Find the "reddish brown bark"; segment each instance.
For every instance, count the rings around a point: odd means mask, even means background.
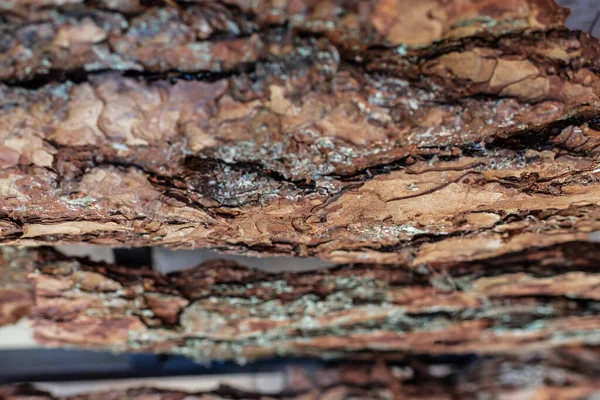
[[[467,398],[479,395],[537,398],[581,398],[597,391],[600,327],[598,252],[600,190],[598,160],[600,145],[600,44],[587,35],[562,29],[565,12],[550,0],[440,0],[320,1],[182,1],[176,2],[11,0],[0,2],[0,243],[30,245],[84,242],[118,245],[208,246],[237,252],[315,255],[344,264],[332,270],[298,274],[269,275],[219,260],[171,276],[63,257],[48,250],[4,250],[0,259],[0,325],[30,313],[37,339],[45,345],[182,354],[202,360],[227,359],[244,360],[285,355],[363,360],[364,366],[334,367],[294,381],[289,392],[274,398],[318,399],[357,398]],[[111,396],[181,398],[187,395],[145,389]],[[215,392],[204,398],[240,398],[247,395]],[[27,273],[35,287],[35,306],[29,284],[23,281]],[[27,395],[20,389],[7,389],[6,396]],[[435,363],[449,355],[444,368]]]
[[[357,358],[371,359],[380,356],[401,361],[406,355],[480,354],[509,355],[553,349],[566,346],[595,345],[599,334],[597,254],[598,248],[583,242],[526,251],[481,262],[450,264],[438,268],[374,265],[351,265],[307,273],[270,275],[223,261],[213,261],[191,270],[165,276],[146,270],[133,270],[116,266],[94,265],[76,260],[62,260],[51,254],[37,253],[36,273],[29,275],[34,282],[36,301],[32,318],[36,339],[47,345],[64,345],[120,351],[148,351],[184,354],[204,361],[215,359],[251,359],[280,355]]]
[[[303,399],[357,398],[380,399],[401,398],[476,398],[484,393],[492,398],[504,396],[532,399],[577,399],[598,391],[599,291],[599,246],[581,242],[529,250],[486,260],[411,268],[404,265],[349,265],[306,273],[269,274],[245,268],[228,261],[210,261],[199,267],[165,276],[145,269],[132,269],[65,257],[48,249],[16,251],[6,247],[3,268],[9,264],[14,271],[33,271],[29,276],[34,285],[35,305],[31,317],[36,339],[45,345],[124,351],[148,351],[189,355],[199,360],[229,359],[244,360],[282,355],[362,360],[349,364],[308,371],[296,370],[289,380],[288,388],[283,394],[269,396],[224,390],[203,394],[208,399],[268,398]],[[178,399],[190,394],[143,388],[128,391],[97,394],[77,398],[141,398]],[[3,388],[5,398],[19,399],[32,393],[24,388]],[[37,393],[45,399],[53,396]]]
[[[294,0],[274,2],[263,0],[185,1],[145,2],[137,0],[99,0],[92,7],[82,0],[39,1],[5,0],[0,5],[0,11],[6,20],[2,26],[3,39],[0,60],[0,80],[20,81],[59,71],[91,71],[106,70],[154,72],[181,71],[189,72],[208,71],[217,72],[230,71],[280,53],[283,39],[298,34],[324,36],[342,51],[354,55],[371,46],[425,46],[440,40],[451,40],[476,36],[494,36],[551,29],[562,26],[566,13],[551,0],[476,1],[402,0],[380,0],[371,2]]]
[[[11,84],[0,86],[0,241],[6,244],[33,245],[70,242],[185,247],[209,246],[237,252],[318,255],[337,262],[405,263],[412,266],[483,259],[538,246],[588,240],[588,233],[600,230],[597,158],[600,136],[595,115],[600,108],[597,62],[600,47],[594,38],[560,28],[566,12],[547,0],[421,1],[376,1],[360,7],[351,2],[287,3],[263,13],[264,2],[181,2],[179,6],[138,7],[129,2],[100,2],[94,7],[76,1],[62,6],[49,2],[4,2],[13,8],[6,20],[8,61],[25,60],[14,70],[3,68]],[[98,46],[111,47],[109,73],[92,73]],[[256,37],[268,44],[257,57],[252,50],[216,49]],[[201,58],[219,66],[197,66],[183,49],[199,41],[208,45]],[[113,57],[140,64],[141,71],[119,74],[122,69]],[[38,16],[49,27],[32,26],[32,36],[16,34]],[[47,73],[62,56],[70,60],[58,74]],[[424,27],[416,32],[406,21],[406,9],[414,10],[409,20]],[[35,63],[49,53],[51,67],[44,69]],[[106,15],[127,20],[124,26],[111,24]],[[207,25],[207,38],[191,31]],[[219,75],[194,74],[208,69]],[[332,12],[338,24],[327,24]],[[38,38],[42,31],[48,34],[47,42]],[[248,69],[238,69],[250,57]]]

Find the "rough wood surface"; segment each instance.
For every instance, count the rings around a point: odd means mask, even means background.
[[[367,359],[381,357],[396,360],[415,354],[442,355],[446,354],[515,355],[570,346],[595,346],[600,340],[599,275],[597,269],[600,246],[580,242],[535,249],[478,262],[450,264],[438,268],[376,265],[350,265],[306,273],[267,274],[224,261],[210,261],[196,268],[165,276],[149,270],[134,270],[112,265],[92,264],[77,259],[65,259],[52,252],[31,250],[36,272],[29,275],[34,284],[35,306],[31,317],[36,340],[47,346],[71,346],[119,351],[147,351],[182,354],[204,361],[218,359],[245,360],[283,355]]]
[[[103,398],[302,399],[481,398],[570,399],[591,397],[600,390],[600,273],[600,164],[600,43],[586,34],[563,29],[566,12],[549,0],[480,0],[276,1],[0,0],[0,244],[34,245],[76,242],[184,247],[209,246],[228,251],[319,256],[342,264],[332,270],[271,275],[219,260],[171,275],[64,257],[48,249],[18,250],[4,246],[0,258],[0,325],[30,315],[36,339],[45,345],[125,351],[183,354],[199,360],[231,359],[240,361],[279,356],[353,359],[353,363],[291,373],[287,392],[271,396],[224,390],[194,394],[147,389],[102,394]],[[2,398],[53,397],[21,387],[0,389]]]
[[[125,351],[183,354],[204,362],[217,359],[247,360],[284,355],[345,360],[327,366],[290,371],[287,389],[279,395],[250,394],[228,389],[193,394],[147,388],[74,397],[78,399],[121,398],[181,399],[191,395],[204,399],[419,399],[508,398],[531,399],[583,399],[599,391],[600,361],[600,274],[596,271],[600,260],[600,245],[579,242],[533,249],[486,260],[413,268],[402,265],[342,265],[333,269],[299,273],[269,274],[245,268],[229,261],[213,260],[198,267],[169,275],[66,257],[50,249],[3,249],[5,268],[8,261],[15,272],[28,270],[36,298],[31,317],[36,339],[43,345]],[[0,398],[21,399],[34,394],[45,400],[53,396],[23,387],[0,388]],[[22,283],[23,273],[13,279]]]
[[[36,302],[32,317],[37,339],[47,345],[185,354],[204,361],[217,358],[247,359],[280,355],[352,358],[356,361],[289,371],[287,389],[279,394],[246,393],[224,388],[208,393],[188,393],[147,388],[77,396],[73,399],[123,398],[181,399],[185,398],[220,399],[453,399],[505,398],[532,399],[585,399],[600,391],[599,275],[597,269],[600,246],[581,242],[532,250],[481,262],[449,264],[444,267],[414,270],[402,266],[370,265],[346,265],[327,272],[268,275],[229,262],[211,261],[197,268],[165,276],[155,272],[94,263],[85,260],[67,258],[49,249],[11,251],[15,268],[26,262],[35,288]],[[0,388],[0,397],[11,399],[35,398],[52,399],[52,395],[23,387]]]
[[[337,262],[403,263],[413,265],[483,259],[538,246],[589,240],[588,233],[600,230],[597,156],[600,140],[598,120],[600,85],[597,65],[600,45],[588,35],[561,29],[565,11],[548,0],[425,1],[323,2],[284,1],[270,6],[265,2],[146,2],[110,1],[5,1],[1,3],[4,84],[0,84],[0,242],[7,244],[30,245],[73,242],[184,247],[209,246],[231,251],[321,256]]]
[[[428,0],[381,0],[361,3],[347,0],[286,0],[274,2],[266,0],[154,1],[132,0],[102,0],[91,2],[80,0],[56,0],[42,1],[4,0],[0,3],[2,37],[0,63],[0,80],[20,81],[63,72],[108,70],[146,72],[182,71],[195,73],[201,71],[228,72],[278,54],[285,37],[302,35],[323,36],[343,51],[358,58],[361,51],[374,46],[394,47],[399,45],[426,46],[441,40],[453,40],[482,34],[495,36],[561,27],[566,14],[551,0],[466,0],[450,1]]]

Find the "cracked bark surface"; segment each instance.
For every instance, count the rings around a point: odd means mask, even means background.
[[[529,250],[487,260],[447,264],[443,266],[413,269],[402,265],[343,265],[330,270],[299,273],[270,274],[245,268],[229,261],[215,260],[185,271],[164,276],[149,270],[129,269],[114,265],[92,264],[81,260],[65,258],[53,252],[30,250],[36,272],[29,275],[34,287],[35,303],[31,318],[36,340],[47,346],[69,346],[116,351],[145,351],[186,355],[202,361],[221,359],[248,360],[282,355],[371,360],[378,358],[399,361],[418,355],[439,356],[445,355],[516,356],[575,347],[596,346],[600,339],[599,275],[597,271],[599,245],[578,242]]]
[[[600,229],[597,157],[600,141],[596,114],[599,108],[598,42],[585,34],[562,29],[565,12],[551,1],[377,1],[361,7],[351,2],[284,2],[272,9],[263,2],[170,2],[151,5],[131,1],[67,2],[5,0],[2,4],[4,64],[0,96],[0,240],[5,244],[34,245],[76,242],[183,247],[208,246],[230,252],[317,255],[336,262],[402,263],[413,266],[484,259],[528,248],[588,240],[588,234]],[[415,31],[406,21],[406,9],[413,10],[409,19],[423,28]],[[254,39],[258,50],[245,48]]]
[[[250,393],[224,387],[210,392],[196,393],[148,388],[138,388],[120,391],[84,394],[58,398],[71,400],[98,399],[141,399],[172,400],[187,399],[220,400],[252,399],[261,400],[329,400],[360,399],[386,400],[399,399],[475,399],[484,396],[491,398],[546,399],[560,400],[590,398],[600,389],[598,382],[593,377],[597,374],[599,354],[597,350],[571,348],[556,352],[549,352],[527,357],[485,358],[473,361],[457,360],[453,362],[413,359],[401,364],[395,364],[382,362],[333,365],[310,369],[293,368],[286,372],[287,380],[286,388],[279,394]],[[0,387],[0,394],[8,400],[29,399],[33,396],[37,399],[56,399],[52,395],[29,386]]]
[[[481,1],[469,0],[442,2],[435,0],[382,0],[373,2],[294,0],[274,2],[265,0],[179,1],[103,0],[92,2],[81,0],[39,1],[3,0],[0,4],[3,54],[0,59],[0,80],[19,81],[57,72],[112,70],[146,72],[182,71],[195,73],[200,71],[227,72],[281,52],[280,44],[292,35],[304,34],[325,37],[344,51],[360,57],[359,52],[372,46],[427,46],[435,41],[482,35],[499,35],[560,27],[566,14],[550,0]]]
[[[288,393],[270,396],[222,390],[193,396],[205,399],[273,398],[280,399],[395,398],[475,398],[483,393],[493,397],[566,399],[587,397],[598,391],[600,323],[599,303],[600,153],[600,43],[586,34],[563,29],[565,11],[549,0],[489,0],[269,1],[0,0],[0,244],[20,246],[86,242],[111,245],[191,247],[205,246],[242,253],[317,256],[342,264],[329,271],[271,275],[219,260],[170,275],[64,257],[48,249],[18,250],[3,246],[0,258],[0,325],[30,315],[37,340],[47,346],[183,354],[200,360],[231,359],[240,361],[279,356],[353,359],[354,364],[294,373]],[[114,397],[186,398],[187,393],[142,389],[110,394]],[[0,390],[0,397],[52,396],[19,387]]]

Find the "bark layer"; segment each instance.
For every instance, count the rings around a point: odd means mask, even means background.
[[[600,229],[597,160],[600,136],[596,114],[600,108],[597,63],[600,47],[590,36],[560,29],[565,14],[551,0],[438,2],[378,1],[357,8],[351,3],[319,2],[319,7],[294,1],[264,14],[262,2],[184,2],[150,7],[132,2],[98,2],[95,7],[77,2],[5,2],[8,58],[26,63],[2,69],[9,84],[0,85],[0,240],[6,244],[32,245],[73,242],[184,247],[208,246],[239,252],[318,255],[334,261],[421,264],[482,259],[539,245],[588,240],[588,233]],[[196,66],[194,55],[183,50],[200,41],[207,46],[202,58],[219,66]],[[100,45],[109,48],[110,56],[127,59],[94,68]],[[230,47],[256,37],[267,43],[256,58],[250,49]],[[32,26],[33,35],[17,34],[22,27],[39,20],[48,27]],[[415,32],[404,20],[406,8],[415,11],[409,19],[424,28]],[[48,54],[50,66],[45,69],[35,63]],[[135,62],[139,72],[118,65]],[[38,39],[46,31],[49,41]]]
[[[345,265],[331,270],[297,274],[268,274],[223,261],[211,261],[193,269],[165,276],[149,270],[135,270],[109,265],[94,265],[73,259],[63,259],[51,253],[37,253],[36,272],[30,275],[34,283],[35,307],[31,317],[36,339],[45,345],[105,349],[113,351],[147,351],[182,354],[204,361],[218,359],[246,360],[280,355],[367,359],[381,357],[396,360],[416,354],[441,355],[448,354],[515,355],[572,346],[596,346],[600,338],[599,276],[597,272],[598,246],[580,242],[530,250],[480,262],[449,264],[444,266],[413,269],[400,266],[372,265]]]
[[[30,312],[37,339],[45,345],[183,354],[205,361],[217,359],[246,360],[280,355],[362,359],[366,365],[338,367],[297,378],[289,393],[273,397],[302,399],[361,398],[470,398],[481,394],[545,398],[581,398],[598,391],[599,284],[600,193],[598,159],[600,150],[599,43],[585,34],[563,30],[564,11],[549,0],[377,1],[259,1],[3,0],[0,7],[0,243],[34,245],[73,242],[184,247],[205,246],[240,252],[316,255],[348,265],[309,274],[268,275],[218,260],[172,276],[66,258],[49,251],[4,249],[0,261],[0,325]],[[145,389],[112,396],[181,398],[187,395]],[[202,398],[235,399],[253,395],[216,392]],[[28,395],[20,389],[8,389],[6,396]],[[22,280],[28,272],[34,286],[35,306],[31,287]]]
[[[226,261],[209,261],[199,267],[168,275],[66,257],[49,249],[3,250],[5,265],[16,271],[32,271],[29,276],[36,297],[31,317],[36,339],[43,345],[124,351],[184,354],[205,362],[218,359],[246,360],[284,355],[346,360],[327,367],[294,370],[284,393],[265,395],[224,389],[196,395],[208,399],[310,399],[481,398],[482,393],[494,399],[505,396],[529,399],[581,399],[597,392],[600,373],[599,283],[600,246],[582,242],[534,249],[481,261],[412,268],[400,265],[349,265],[308,273],[267,274]],[[191,394],[147,388],[83,396],[73,398],[135,398],[180,399]],[[18,399],[34,394],[49,399],[53,396],[19,387],[3,388],[2,397]],[[27,294],[22,273],[12,279]],[[10,303],[4,303],[0,310],[10,309]]]
[[[373,46],[427,46],[437,41],[484,35],[494,36],[544,30],[562,26],[567,13],[551,0],[480,1],[398,0],[381,0],[372,2],[292,0],[273,2],[265,0],[179,1],[100,0],[91,4],[82,0],[38,1],[5,0],[0,3],[2,43],[0,61],[0,80],[17,81],[36,79],[43,76],[78,71],[114,70],[118,71],[159,72],[179,71],[195,73],[204,71],[217,72],[234,71],[280,52],[279,46],[285,37],[301,35],[323,36],[347,53],[358,57],[360,51]]]

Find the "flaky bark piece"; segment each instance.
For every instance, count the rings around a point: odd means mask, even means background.
[[[70,346],[118,351],[147,351],[187,355],[203,361],[218,359],[246,360],[280,355],[367,359],[381,356],[396,360],[415,354],[442,355],[446,354],[513,355],[571,346],[595,345],[598,339],[600,322],[597,305],[600,295],[597,289],[600,279],[596,269],[599,246],[578,242],[565,245],[534,249],[480,262],[447,264],[442,267],[423,267],[415,270],[401,266],[371,265],[349,265],[306,273],[268,274],[223,261],[210,261],[196,268],[165,276],[154,272],[107,265],[93,265],[73,259],[62,259],[52,255],[37,258],[36,273],[29,275],[34,283],[36,304],[31,317],[36,339],[47,346]]]
[[[452,1],[430,0],[381,0],[370,2],[293,0],[276,2],[266,1],[171,1],[146,3],[135,0],[104,0],[91,3],[79,0],[43,1],[3,0],[0,4],[0,32],[2,36],[0,62],[0,80],[20,81],[38,78],[49,74],[51,78],[66,73],[105,70],[152,72],[181,71],[195,73],[204,71],[223,72],[244,68],[274,52],[282,52],[281,43],[298,35],[324,35],[350,56],[371,46],[427,46],[437,41],[476,36],[488,36],[548,30],[562,26],[567,12],[555,4],[554,0],[464,0]]]
[[[360,398],[365,400],[422,399],[447,400],[451,399],[504,398],[563,400],[580,399],[591,396],[600,389],[597,379],[599,355],[597,349],[571,348],[560,351],[541,353],[531,356],[482,358],[477,360],[456,359],[452,360],[430,360],[414,358],[400,364],[382,362],[342,364],[328,366],[296,367],[287,369],[285,388],[279,393],[254,393],[223,387],[210,392],[195,393],[155,388],[136,388],[103,392],[87,393],[59,398],[71,400],[112,399],[133,399],[180,400],[186,399],[221,400],[251,399],[260,400],[347,400]],[[7,400],[30,399],[33,395],[37,399],[55,399],[52,395],[29,386],[0,387],[0,394]]]
[[[134,79],[111,74],[95,75],[85,82],[45,85],[37,89],[2,86],[0,100],[0,241],[22,245],[74,242],[185,247],[209,246],[242,252],[317,255],[336,261],[402,262],[415,266],[425,263],[483,259],[532,246],[588,239],[588,233],[599,229],[597,155],[600,133],[594,114],[599,110],[600,81],[595,67],[599,49],[597,41],[584,34],[556,31],[484,40],[471,39],[414,50],[414,57],[383,48],[369,50],[362,64],[347,64],[327,39],[299,39],[288,53],[258,64],[253,73],[201,81]]]

